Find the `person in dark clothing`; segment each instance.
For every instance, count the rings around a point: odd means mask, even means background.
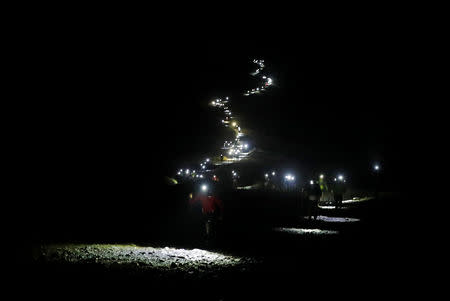
[[[319,183],[316,181],[311,180],[309,185],[306,189],[307,196],[307,200],[306,200],[308,205],[307,208],[307,215],[310,220],[312,219],[312,215],[316,221],[318,214],[318,205],[320,198],[322,194]]]
[[[338,209],[341,207],[342,207],[343,196],[346,191],[345,183],[344,182],[343,178],[340,178],[336,179],[335,177],[335,182],[334,180],[332,191],[333,189],[333,196],[335,203],[335,208]]]

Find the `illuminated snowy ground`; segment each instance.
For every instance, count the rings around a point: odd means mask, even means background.
[[[338,231],[328,230],[318,229],[298,228],[275,228],[274,231],[300,235],[312,235],[316,236],[329,235],[338,235],[339,233]]]
[[[362,198],[356,197],[352,199],[343,200],[342,203],[345,204],[350,205],[354,204],[363,203],[374,199],[374,197],[364,197]],[[334,199],[333,201],[331,196],[331,198],[329,197],[327,201],[326,201],[324,205],[319,205],[319,208],[326,210],[334,210],[335,208],[334,203]],[[340,210],[345,210],[350,209],[350,207],[341,207]]]
[[[371,200],[375,199],[373,198],[375,197],[366,197],[360,198],[356,197],[352,199],[344,200],[341,202],[344,204],[350,204],[354,203],[365,202]]]
[[[317,217],[317,220],[320,221],[334,223],[349,223],[358,222],[361,220],[357,218],[343,217],[333,217],[320,215],[320,216]]]
[[[207,273],[212,272],[226,268],[239,268],[256,262],[254,259],[232,256],[199,249],[189,249],[142,247],[131,245],[97,244],[65,244],[63,245],[49,245],[42,248],[41,255],[46,261],[60,263],[76,263],[81,264],[86,263],[103,265],[106,268],[118,269],[149,270],[156,270],[169,272],[184,272],[189,274],[193,274],[199,272]]]
[[[337,217],[320,215],[318,216],[317,217],[317,221],[328,223],[353,223],[358,222],[361,220],[359,218],[345,217]],[[308,221],[308,217],[307,216],[303,216],[303,220]],[[314,221],[314,219],[311,220]]]

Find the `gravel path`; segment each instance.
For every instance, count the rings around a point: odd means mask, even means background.
[[[52,245],[43,246],[41,250],[41,257],[46,261],[61,264],[97,264],[102,266],[107,269],[121,269],[136,271],[143,271],[154,270],[166,273],[181,273],[191,275],[206,274],[220,272],[229,269],[235,270],[240,269],[244,270],[253,264],[257,263],[257,259],[246,257],[239,257],[198,249],[190,249],[143,247],[132,245],[100,244],[56,244]]]

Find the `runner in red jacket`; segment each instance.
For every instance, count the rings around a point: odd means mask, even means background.
[[[204,188],[208,191],[201,191],[194,196],[189,202],[190,206],[200,203],[202,207],[202,213],[205,215],[213,215],[219,218],[223,217],[223,208],[224,210],[223,202],[209,190],[207,190],[209,188]],[[206,185],[201,186],[205,187]]]
[[[222,221],[223,219],[224,206],[222,201],[207,184],[202,184],[198,193],[194,197],[190,199],[189,203],[192,207],[198,204],[201,204],[203,217],[204,217],[205,221],[206,234],[208,238],[212,238],[215,234],[215,227],[218,221]]]

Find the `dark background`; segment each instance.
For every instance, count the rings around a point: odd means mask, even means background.
[[[217,122],[205,104],[214,97],[228,95],[237,98],[250,127],[267,137],[268,145],[306,172],[343,169],[356,182],[367,175],[374,160],[382,163],[385,191],[402,191],[406,182],[401,176],[411,161],[407,153],[415,144],[409,118],[413,100],[403,92],[415,90],[409,79],[415,75],[407,48],[396,34],[374,36],[363,32],[347,37],[340,35],[309,40],[299,36],[276,40],[266,39],[217,40],[176,38],[146,39],[139,35],[113,35],[101,33],[82,35],[65,33],[35,36],[18,49],[19,62],[17,72],[30,83],[18,89],[19,114],[24,122],[17,125],[24,131],[16,139],[26,143],[16,151],[21,159],[17,175],[25,179],[17,204],[21,209],[23,231],[34,240],[60,229],[62,238],[77,230],[119,229],[135,217],[143,218],[153,205],[144,199],[144,187],[150,187],[157,201],[163,175],[171,175],[180,165],[203,153],[207,147],[217,142]],[[245,104],[253,100],[240,97],[242,91],[252,87],[253,82],[248,73],[254,70],[253,58],[263,58],[276,81],[276,87],[259,99],[260,105]]]

